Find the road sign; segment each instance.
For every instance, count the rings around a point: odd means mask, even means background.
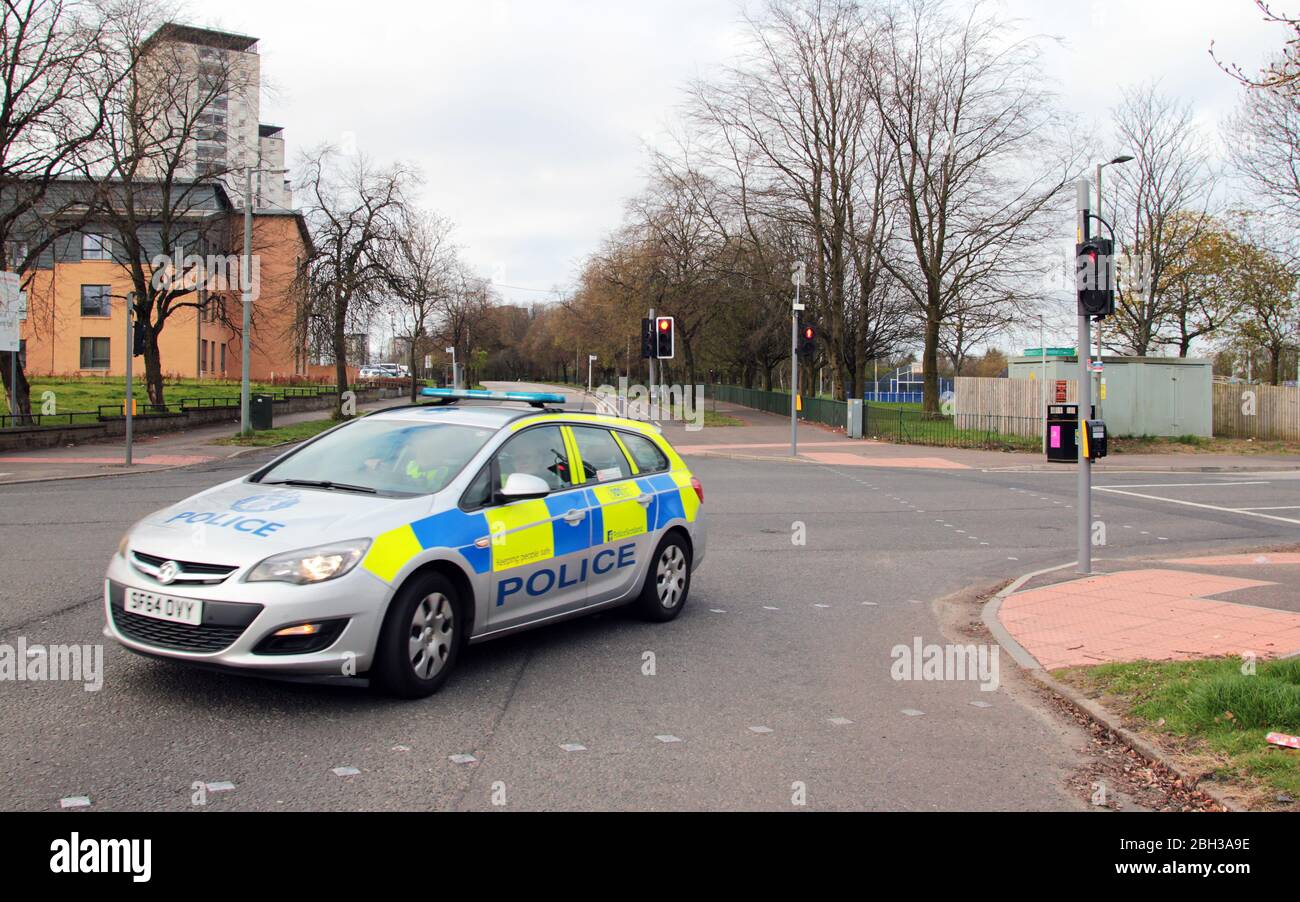
[[[1068,389],[1068,382],[1065,380],[1056,380],[1055,385],[1055,403],[1064,403],[1067,401]]]
[[[1040,357],[1044,356],[1053,357],[1073,357],[1076,353],[1076,349],[1072,347],[1067,348],[1063,347],[1047,347],[1045,356],[1042,347],[1024,349],[1024,357]]]
[[[0,352],[16,352],[20,350],[20,319],[25,317],[25,310],[20,311],[22,296],[18,274],[11,272],[0,272]]]

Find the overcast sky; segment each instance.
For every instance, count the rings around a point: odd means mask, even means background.
[[[273,90],[264,97],[262,119],[285,127],[291,167],[299,150],[326,141],[354,145],[381,162],[399,158],[419,165],[427,176],[422,200],[455,222],[457,239],[471,264],[498,283],[503,296],[517,302],[547,300],[549,290],[571,286],[580,263],[621,220],[626,199],[638,191],[645,173],[645,143],[660,140],[689,79],[708,74],[733,57],[741,35],[739,0],[526,0],[287,2],[224,0],[216,17],[191,0],[192,21],[259,37],[264,77]],[[1239,90],[1206,53],[1212,38],[1223,56],[1252,69],[1282,46],[1286,32],[1263,23],[1251,0],[1099,0],[1071,4],[1046,0],[1003,0],[1001,9],[1028,33],[1053,37],[1046,63],[1066,107],[1088,122],[1104,125],[1123,85],[1158,79],[1166,91],[1190,99],[1209,134],[1234,104]]]

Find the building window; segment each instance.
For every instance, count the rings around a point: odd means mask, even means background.
[[[111,260],[111,243],[108,237],[100,234],[90,233],[82,233],[82,260],[87,261],[104,261]]]
[[[81,316],[86,317],[108,317],[111,313],[111,304],[110,285],[81,285]]]
[[[110,365],[110,338],[81,338],[80,343],[80,368],[84,370],[108,370]]]
[[[200,373],[208,371],[208,348],[209,342],[206,340],[201,340],[200,369]]]
[[[226,345],[222,344],[220,347],[220,372],[223,376],[226,371]]]

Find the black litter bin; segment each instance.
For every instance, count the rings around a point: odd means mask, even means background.
[[[273,428],[273,411],[274,399],[271,395],[261,394],[253,394],[250,400],[250,418],[252,430],[268,430]]]

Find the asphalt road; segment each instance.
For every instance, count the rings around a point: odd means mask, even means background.
[[[808,810],[1060,809],[1084,807],[1065,782],[1080,761],[1084,738],[1007,678],[995,693],[970,682],[893,681],[890,651],[896,644],[945,641],[934,599],[1073,559],[1074,480],[1063,474],[901,470],[696,458],[711,524],[709,559],[696,576],[689,605],[676,622],[654,626],[612,612],[470,648],[444,691],[426,701],[397,703],[357,689],[297,685],[189,670],[104,645],[105,685],[93,693],[76,684],[0,682],[0,809],[51,810],[67,797],[88,796],[94,809],[191,810],[194,782],[235,784],[206,798],[209,809],[490,809],[503,800],[507,809],[790,809],[802,786]],[[162,473],[0,487],[0,643],[102,643],[100,597],[103,568],[125,528],[156,508],[250,469],[265,453],[241,459]],[[1170,554],[1294,542],[1300,530],[1300,478],[1270,475],[1108,475],[1096,495],[1095,513],[1107,526],[1109,546],[1098,555]],[[791,541],[802,523],[807,544]]]

